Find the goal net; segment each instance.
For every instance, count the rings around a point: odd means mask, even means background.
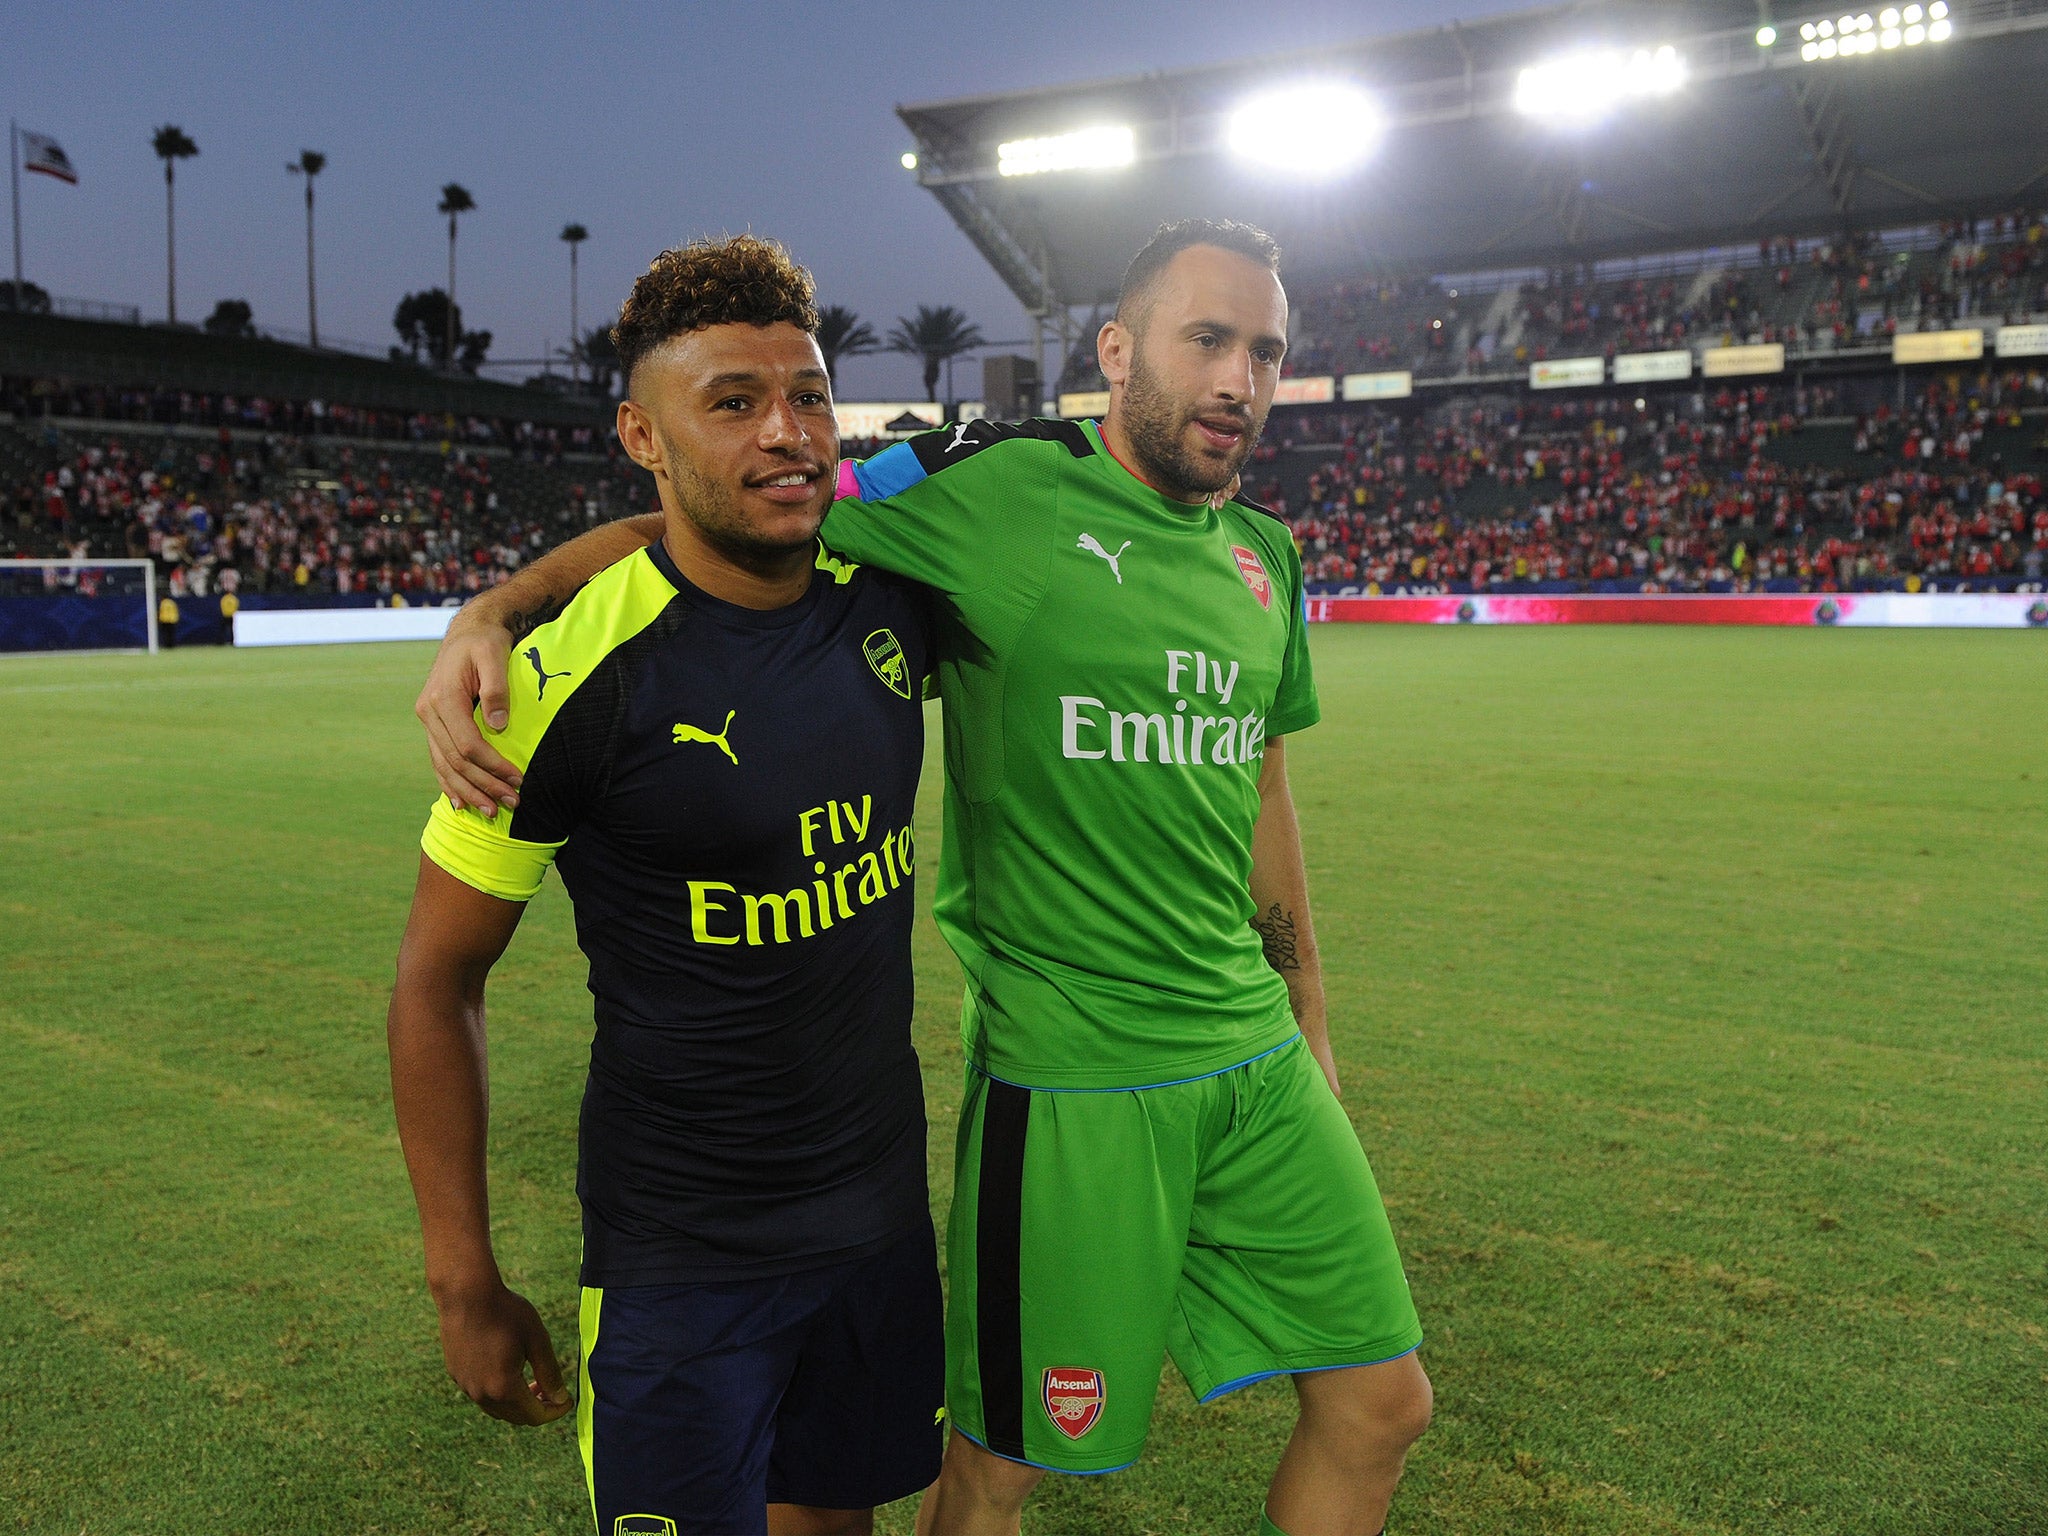
[[[158,651],[160,643],[158,590],[153,562],[146,559],[84,560],[0,559],[0,652],[111,651]]]

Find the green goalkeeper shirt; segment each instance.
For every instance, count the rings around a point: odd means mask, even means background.
[[[968,973],[962,1028],[970,1063],[993,1078],[1040,1089],[1126,1089],[1176,1082],[1227,1069],[1290,1040],[1296,1032],[1284,983],[1265,961],[1248,888],[1264,741],[1314,725],[1320,714],[1307,651],[1298,554],[1285,524],[1250,504],[1188,506],[1156,492],[1116,461],[1092,422],[964,423],[894,445],[861,464],[845,463],[823,537],[850,558],[924,582],[939,593],[938,646],[947,786],[935,919]]]

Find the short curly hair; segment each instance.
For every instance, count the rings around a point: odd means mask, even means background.
[[[611,334],[623,376],[629,383],[638,364],[669,339],[696,330],[732,322],[764,326],[784,321],[814,335],[820,324],[813,278],[778,242],[744,234],[720,240],[701,240],[663,251],[636,281]]]

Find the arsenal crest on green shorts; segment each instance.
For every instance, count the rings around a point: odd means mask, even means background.
[[[1042,1399],[1045,1410],[1054,1427],[1070,1439],[1078,1439],[1094,1426],[1103,1410],[1104,1390],[1101,1372],[1095,1369],[1064,1367],[1052,1367],[1043,1372]]]
[[[863,640],[863,651],[872,670],[894,692],[907,700],[912,697],[907,662],[899,642],[891,630],[885,627],[871,633]]]

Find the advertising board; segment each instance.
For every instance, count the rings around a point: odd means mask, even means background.
[[[1542,360],[1531,364],[1529,370],[1529,387],[1533,389],[1548,389],[1597,385],[1605,382],[1605,360],[1600,356]]]
[[[1899,365],[1977,360],[1984,355],[1984,334],[1980,329],[1968,328],[1933,332],[1900,333],[1893,338],[1893,362]]]
[[[1880,593],[1850,594],[1739,594],[1311,596],[1305,600],[1309,621],[1426,624],[1645,624],[1940,628],[2048,628],[2048,598],[2038,593],[1988,594]]]
[[[1785,370],[1785,346],[1780,343],[1712,348],[1703,352],[1700,358],[1702,375],[1709,378],[1778,373]]]
[[[1614,359],[1614,382],[1618,384],[1658,382],[1689,379],[1693,369],[1693,354],[1687,349],[1619,355]]]
[[[1342,381],[1342,398],[1347,401],[1354,401],[1409,398],[1413,393],[1413,377],[1410,371],[1389,371],[1346,375]]]
[[[1336,399],[1336,381],[1334,376],[1282,378],[1277,382],[1273,404],[1280,405],[1321,404],[1330,403]]]
[[[2027,357],[2048,355],[2048,324],[2026,324],[2000,327],[1996,336],[1996,352],[1999,357]]]

